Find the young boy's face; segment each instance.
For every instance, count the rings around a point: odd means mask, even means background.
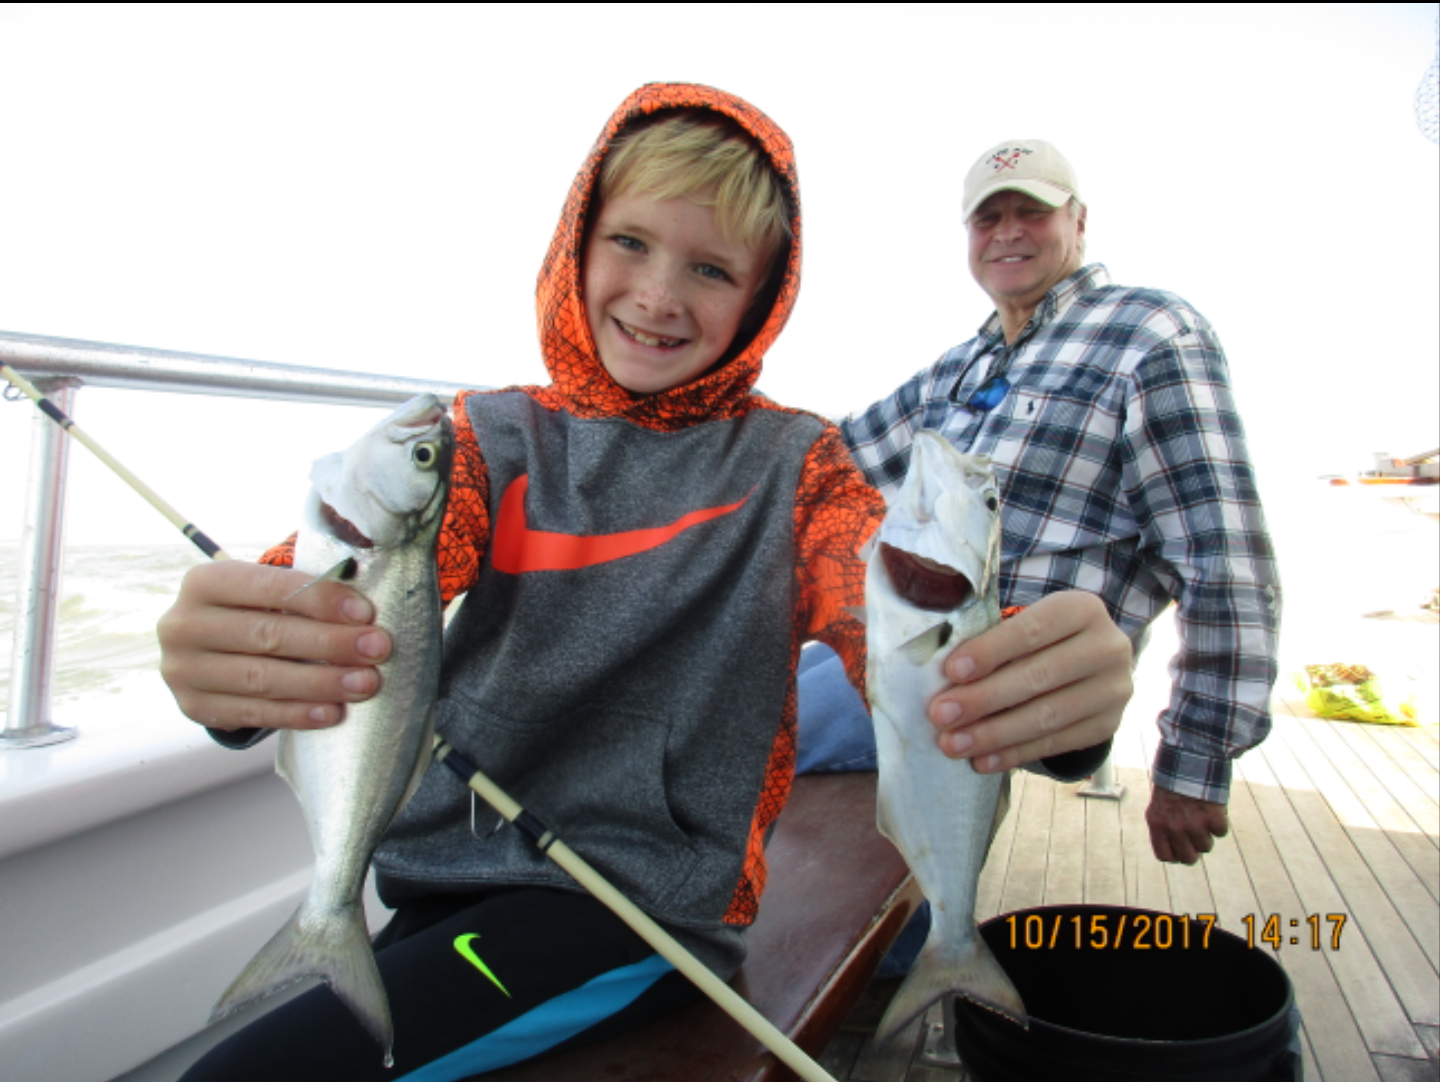
[[[583,256],[582,285],[590,330],[604,367],[617,382],[634,393],[651,394],[682,385],[703,374],[728,351],[743,318],[763,282],[767,263],[761,252],[736,241],[726,241],[719,230],[714,211],[683,198],[659,200],[644,194],[624,193],[603,204]]]

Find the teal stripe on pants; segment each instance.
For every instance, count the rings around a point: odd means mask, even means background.
[[[455,1082],[479,1073],[505,1067],[542,1054],[629,1006],[673,967],[657,954],[644,961],[598,976],[581,987],[557,997],[471,1043],[411,1073],[397,1077],[397,1082]]]

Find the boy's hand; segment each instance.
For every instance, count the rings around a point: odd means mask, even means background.
[[[929,718],[940,731],[939,746],[951,758],[969,758],[977,772],[989,773],[1102,743],[1114,734],[1133,690],[1131,675],[1132,649],[1128,638],[1115,626],[1098,597],[1082,591],[1067,591],[1046,596],[1017,615],[956,648],[946,662],[946,673],[955,685],[937,694],[929,704]]]
[[[184,714],[211,728],[321,728],[338,723],[345,717],[345,704],[369,699],[379,687],[379,672],[372,666],[390,656],[391,644],[386,632],[372,626],[374,607],[350,586],[325,580],[298,594],[315,576],[289,569],[228,561],[194,567],[187,573],[177,601],[156,625],[162,652],[161,673]]]

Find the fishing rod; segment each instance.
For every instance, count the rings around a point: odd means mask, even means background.
[[[86,433],[62,410],[10,366],[0,360],[0,374],[17,389],[32,400],[43,413],[54,421],[67,433],[80,442],[174,525],[207,556],[215,560],[229,560],[229,556],[205,534],[187,520],[122,464],[107,452]]]
[[[435,759],[460,776],[470,788],[506,820],[522,831],[538,848],[600,901],[805,1082],[837,1082],[828,1072],[752,1006],[548,829],[436,734],[433,749]],[[9,366],[0,360],[0,375],[29,397],[43,413],[80,442],[165,517],[212,560],[231,559],[211,539],[182,516],[80,429],[66,414]]]

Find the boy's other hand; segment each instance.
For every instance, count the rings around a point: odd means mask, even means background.
[[[194,567],[186,574],[178,599],[156,625],[161,647],[161,673],[184,714],[210,728],[323,728],[343,720],[346,704],[366,700],[379,689],[380,676],[374,665],[390,656],[390,636],[373,626],[374,606],[351,587],[336,581],[320,581],[299,593],[315,576],[285,568],[228,561]]]
[[[946,661],[946,675],[955,683],[931,699],[929,717],[938,730],[941,750],[953,758],[969,758],[977,772],[991,773],[1062,753],[1098,745],[1113,736],[1132,693],[1132,647],[1097,597],[1079,590],[1051,594],[983,634],[958,646]]]

